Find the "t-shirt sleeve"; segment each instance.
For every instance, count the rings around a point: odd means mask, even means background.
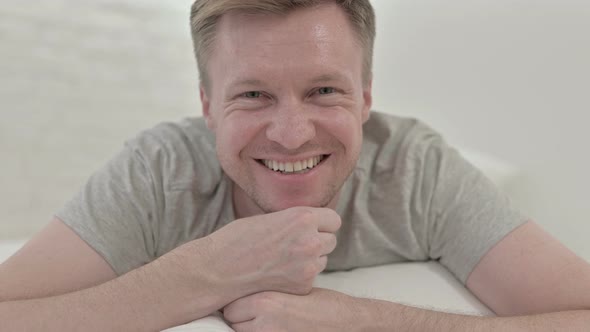
[[[121,275],[154,260],[156,242],[153,225],[157,225],[158,213],[156,192],[154,188],[158,183],[150,170],[150,166],[146,159],[131,141],[125,144],[125,148],[99,170],[94,173],[78,193],[60,210],[56,213],[56,217],[64,222],[108,262],[117,274]]]
[[[528,220],[522,213],[513,207],[507,197],[480,171],[463,158],[458,151],[450,147],[440,138],[434,138],[423,152],[424,164],[423,177],[435,180],[426,185],[430,202],[428,226],[428,254],[431,259],[437,259],[445,266],[461,281],[465,283],[469,275],[481,258],[496,244],[510,232]]]

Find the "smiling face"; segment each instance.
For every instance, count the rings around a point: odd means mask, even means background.
[[[334,4],[326,4],[318,7],[297,10],[286,16],[254,14],[231,12],[222,16],[217,29],[215,42],[208,66],[210,85],[207,89],[200,87],[203,110],[209,127],[215,133],[218,158],[224,171],[234,182],[234,204],[238,218],[250,215],[278,211],[294,206],[335,207],[339,190],[356,165],[362,142],[362,124],[368,119],[371,102],[371,84],[363,85],[363,52],[344,11]]]

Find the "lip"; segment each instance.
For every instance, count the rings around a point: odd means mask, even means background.
[[[304,173],[296,174],[286,174],[272,170],[265,166],[261,161],[263,159],[254,159],[254,162],[264,170],[269,173],[269,175],[281,180],[282,181],[297,182],[302,181],[310,177],[312,177],[317,173],[321,166],[331,158],[331,154],[322,154],[324,157],[320,163],[310,170]],[[306,158],[304,158],[300,159],[297,159],[293,161],[302,160]],[[274,158],[270,160],[275,160]]]
[[[257,161],[266,160],[271,160],[284,163],[289,162],[293,163],[298,161],[307,160],[318,156],[322,156],[326,158],[330,156],[332,154],[324,153],[317,153],[306,156],[301,156],[286,158],[283,156],[278,156],[275,158],[271,156],[272,157],[258,158],[253,158]]]

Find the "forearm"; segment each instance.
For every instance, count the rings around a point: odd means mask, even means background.
[[[76,330],[93,331],[156,331],[206,316],[228,303],[232,299],[226,299],[220,294],[224,294],[214,282],[207,275],[187,270],[182,260],[186,258],[199,261],[202,257],[182,257],[183,253],[171,252],[158,260],[101,285],[68,294],[38,299],[4,302],[0,304],[0,331],[72,331]],[[198,265],[206,263],[204,258]]]
[[[366,331],[405,331],[412,332],[431,331],[446,332],[467,331],[471,332],[498,331],[521,331],[550,332],[565,331],[569,332],[578,331],[586,331],[590,325],[590,311],[586,310],[574,311],[568,311],[526,316],[502,317],[487,317],[460,315],[434,311],[411,307],[385,301],[365,299],[355,299],[355,309],[362,317],[359,330]]]

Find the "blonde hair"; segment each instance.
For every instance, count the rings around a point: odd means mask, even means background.
[[[195,0],[191,10],[190,21],[194,50],[200,74],[200,81],[207,89],[210,81],[206,68],[208,59],[212,51],[218,21],[222,15],[232,10],[237,10],[252,13],[261,13],[281,15],[285,15],[299,8],[308,8],[328,2],[336,3],[347,13],[350,22],[361,46],[364,50],[363,69],[363,82],[366,86],[372,78],[372,63],[375,34],[375,14],[369,0]]]

